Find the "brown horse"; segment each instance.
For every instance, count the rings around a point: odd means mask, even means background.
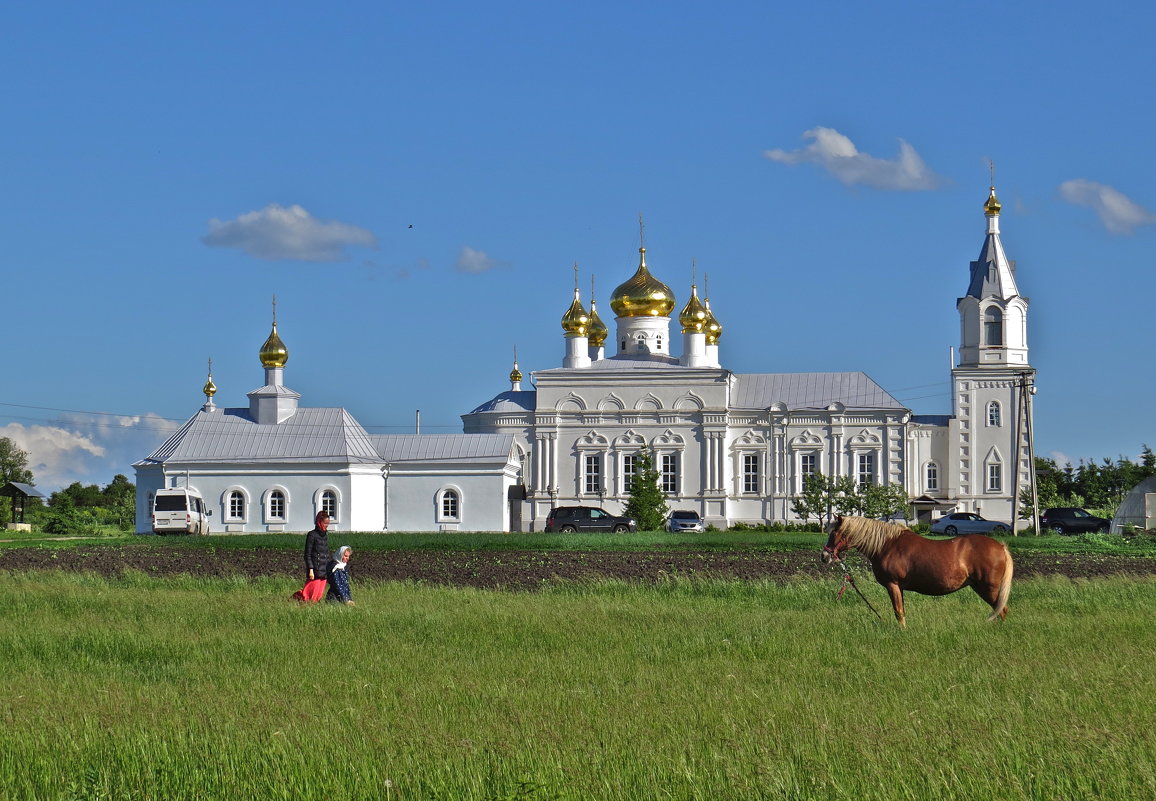
[[[903,592],[907,590],[928,595],[947,595],[968,585],[993,608],[989,620],[1006,619],[1013,574],[1013,561],[1006,545],[982,534],[963,535],[944,541],[927,539],[902,526],[860,517],[836,517],[829,527],[830,535],[821,555],[824,563],[841,562],[841,552],[854,547],[869,559],[876,581],[888,590],[898,623],[905,627]]]

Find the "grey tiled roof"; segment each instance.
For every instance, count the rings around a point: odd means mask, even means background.
[[[250,418],[248,408],[235,408],[195,414],[162,445],[138,464],[198,462],[249,462],[282,463],[300,462],[351,463],[379,462],[380,458],[363,427],[343,408],[301,408],[287,421],[277,424],[257,424]]]
[[[408,434],[370,435],[370,439],[375,446],[380,461],[388,462],[415,461],[427,462],[434,461],[482,463],[506,463],[513,449],[513,436],[508,434],[438,434],[430,435]]]
[[[902,404],[861,371],[832,373],[735,374],[735,385],[732,395],[731,408],[752,409],[765,409],[777,402],[782,402],[789,409],[822,409],[837,402],[849,408],[884,409],[906,409]]]

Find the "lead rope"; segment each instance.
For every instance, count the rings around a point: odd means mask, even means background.
[[[837,594],[837,599],[841,599],[848,583],[854,589],[868,607],[876,616],[883,623],[883,618],[857,586],[851,573],[844,562],[840,561],[839,564],[844,568],[844,580]]]

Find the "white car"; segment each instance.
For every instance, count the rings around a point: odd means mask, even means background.
[[[1010,533],[1009,525],[1001,522],[984,519],[978,514],[961,512],[945,515],[930,525],[931,533],[953,536],[960,534],[966,534],[977,533],[1003,535]]]
[[[687,531],[702,532],[704,531],[703,521],[698,512],[691,510],[675,510],[670,513],[667,524],[668,531],[673,532]]]

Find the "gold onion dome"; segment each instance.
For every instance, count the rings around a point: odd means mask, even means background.
[[[645,247],[640,248],[640,263],[634,276],[616,288],[611,296],[610,305],[618,317],[640,317],[645,316],[668,317],[675,306],[675,299],[670,287],[650,274],[645,261]]]
[[[722,333],[723,328],[711,311],[709,299],[706,299],[705,306],[707,317],[704,326],[704,331],[706,335],[706,344],[711,345],[717,345]]]
[[[288,351],[278,334],[275,321],[269,336],[263,345],[260,352],[260,360],[265,368],[281,368],[286,364],[288,357]]]
[[[523,374],[519,369],[516,361],[513,368],[509,374],[509,380],[512,382],[520,382],[523,378]]]
[[[984,205],[984,210],[987,215],[997,215],[1000,213],[1002,206],[996,195],[996,191],[994,186],[990,186],[990,195]]]
[[[209,374],[208,378],[202,390],[207,399],[211,399],[217,393],[217,388],[212,379],[211,374]]]
[[[565,333],[580,336],[586,336],[589,323],[589,317],[579,299],[579,290],[575,288],[573,302],[561,318],[561,325]]]
[[[709,314],[706,308],[697,296],[697,286],[692,284],[691,297],[680,313],[679,318],[683,333],[704,333],[709,318]]]
[[[604,344],[609,332],[608,328],[597,313],[595,301],[592,298],[588,327],[589,345],[596,347],[602,347]]]

